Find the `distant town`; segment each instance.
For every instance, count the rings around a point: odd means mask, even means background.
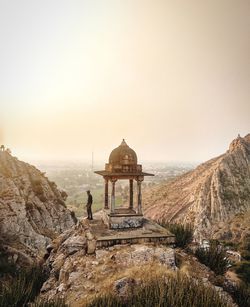
[[[99,163],[92,166],[91,163],[77,162],[36,162],[35,164],[40,170],[44,171],[50,180],[55,182],[59,188],[65,191],[69,195],[66,202],[69,209],[74,210],[77,217],[81,217],[85,213],[86,195],[87,189],[91,190],[94,199],[93,208],[94,212],[102,208],[104,195],[103,180],[100,176],[94,174],[94,170],[103,168],[105,163]],[[195,163],[175,162],[169,163],[165,162],[143,162],[144,170],[154,174],[156,176],[144,178],[143,189],[163,182],[185,173],[193,169],[196,165]],[[128,199],[128,181],[119,181],[117,185],[116,194],[116,198],[117,206],[126,203]]]

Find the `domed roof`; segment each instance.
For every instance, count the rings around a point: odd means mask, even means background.
[[[123,140],[119,147],[115,148],[111,153],[109,157],[109,163],[115,165],[113,164],[126,165],[136,165],[137,163],[137,156],[134,150],[129,147],[126,143],[124,139]]]

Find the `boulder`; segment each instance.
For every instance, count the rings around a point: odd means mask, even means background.
[[[85,255],[86,251],[87,243],[87,238],[86,240],[85,236],[81,236],[77,235],[78,236],[69,237],[62,245],[63,249],[64,247],[65,252],[67,255],[71,255],[79,251],[82,251]]]
[[[125,278],[120,279],[116,281],[115,280],[114,287],[114,291],[118,296],[122,297],[126,297],[132,294],[133,294],[135,286],[139,283],[135,280],[135,279],[127,277],[123,277]]]
[[[87,253],[90,254],[94,254],[96,249],[96,241],[94,240],[90,240],[92,241],[87,241]]]

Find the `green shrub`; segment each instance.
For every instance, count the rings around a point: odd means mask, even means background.
[[[235,267],[235,271],[240,279],[244,282],[250,286],[250,261],[245,261],[238,263]]]
[[[38,294],[42,285],[47,277],[39,266],[38,268],[33,268],[28,270],[24,270],[17,273],[15,277],[10,281],[12,282],[7,283],[1,288],[0,293],[0,307],[17,307],[26,306],[28,302],[32,302]]]
[[[246,260],[250,260],[250,236],[246,236],[248,237],[245,237],[241,245],[240,244],[240,249],[242,257]]]
[[[214,289],[204,285],[196,280],[194,280],[183,275],[171,276],[165,276],[154,278],[148,283],[138,287],[138,290],[132,295],[130,295],[124,299],[120,298],[115,295],[109,294],[95,298],[87,307],[143,307],[147,306],[154,307],[158,306],[165,307],[212,307],[228,307],[229,305]]]
[[[250,306],[250,287],[245,284],[246,283],[241,283],[240,285],[231,287],[230,289],[225,288],[224,290],[226,290],[232,297],[235,303],[240,307],[245,307]]]
[[[208,248],[203,248],[199,247],[195,252],[195,256],[197,257],[199,261],[207,266],[212,270],[218,275],[223,275],[227,270],[229,263],[225,249],[216,242],[210,242],[210,247]]]
[[[241,255],[245,260],[250,261],[250,251],[246,250],[245,250],[241,252]]]
[[[8,274],[13,276],[16,272],[17,268],[16,269],[16,265],[13,261],[9,261],[8,258],[8,257],[4,250],[0,248],[0,277],[4,276],[4,275]]]
[[[161,225],[166,228],[173,234],[175,235],[175,244],[177,247],[184,248],[186,247],[192,242],[193,238],[193,234],[194,230],[192,225],[190,224],[186,224],[170,223],[166,223],[162,222]]]

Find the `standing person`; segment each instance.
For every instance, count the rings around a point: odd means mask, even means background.
[[[93,198],[90,192],[90,190],[87,191],[88,198],[86,208],[87,206],[87,215],[88,215],[87,219],[92,220],[93,220],[92,212],[92,208]]]

